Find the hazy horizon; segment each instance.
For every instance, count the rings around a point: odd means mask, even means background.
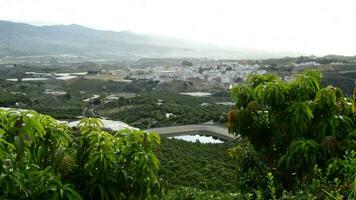
[[[64,0],[60,1],[40,0],[34,2],[23,0],[0,0],[0,19],[38,25],[77,24],[101,30],[121,31],[126,30],[138,33],[155,35],[189,40],[209,44],[221,45],[243,49],[256,49],[274,51],[299,52],[305,54],[323,55],[330,54],[348,55],[349,56],[356,55],[356,37],[356,28],[352,26],[353,19],[356,19],[356,15],[353,11],[356,7],[356,2],[346,0],[342,1],[328,0],[317,0],[312,2],[304,0],[295,2],[282,0],[262,1],[255,0],[249,1],[236,1],[222,0],[218,2],[212,1],[203,1],[199,0],[192,2],[186,0],[174,1],[155,0],[151,1],[141,0],[124,0],[119,2],[112,0],[100,1],[94,0],[89,2],[82,0],[72,1]]]

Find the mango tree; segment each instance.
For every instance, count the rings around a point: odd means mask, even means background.
[[[353,99],[345,97],[340,89],[332,86],[322,87],[320,83],[323,74],[316,70],[307,70],[296,76],[294,81],[287,82],[275,75],[253,75],[248,77],[245,83],[233,87],[230,92],[231,97],[236,103],[236,107],[228,113],[228,127],[231,134],[239,135],[247,139],[257,153],[258,157],[286,188],[291,188],[295,182],[305,182],[311,174],[315,165],[325,169],[332,159],[343,158],[346,152],[356,149],[356,133],[355,129],[356,123],[355,111],[352,111]]]
[[[70,130],[67,126],[60,124],[50,116],[39,114],[33,111],[7,110],[0,109],[0,199],[134,199],[159,199],[161,192],[157,175],[159,164],[154,152],[155,148],[160,144],[160,137],[156,134],[149,134],[143,131],[126,129],[122,131],[110,132],[102,130],[100,120],[93,118],[83,119],[80,123],[77,131]]]

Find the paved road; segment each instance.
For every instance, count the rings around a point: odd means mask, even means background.
[[[228,129],[223,127],[211,125],[203,125],[198,124],[194,125],[188,125],[174,126],[166,127],[154,128],[146,130],[148,132],[156,132],[161,135],[164,136],[172,136],[187,135],[187,133],[200,133],[204,132],[208,135],[214,136],[224,140],[232,140],[236,139],[236,137],[228,133]]]

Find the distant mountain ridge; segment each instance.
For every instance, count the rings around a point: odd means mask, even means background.
[[[56,55],[67,54],[89,56],[98,56],[102,55],[115,57],[120,56],[135,57],[139,58],[146,57],[150,58],[157,57],[193,57],[238,58],[257,58],[278,57],[291,55],[287,53],[282,54],[278,53],[264,51],[244,50],[233,50],[210,45],[199,44],[185,40],[174,39],[163,37],[139,34],[128,31],[124,31],[118,32],[97,30],[74,24],[70,25],[35,26],[22,23],[17,23],[6,21],[0,21],[0,56],[20,56],[43,55]]]

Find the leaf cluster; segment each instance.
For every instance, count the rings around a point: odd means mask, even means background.
[[[231,134],[240,135],[247,138],[259,155],[261,159],[285,188],[291,189],[295,183],[304,182],[309,179],[313,168],[316,164],[322,168],[326,168],[331,160],[342,158],[346,151],[355,149],[355,130],[356,126],[355,111],[351,111],[355,100],[344,96],[340,89],[332,86],[321,88],[322,74],[316,70],[306,70],[301,74],[297,75],[294,81],[287,82],[274,75],[258,75],[250,76],[245,83],[234,87],[230,92],[232,100],[236,101],[236,108],[228,112],[228,126]]]
[[[86,118],[82,120],[74,132],[64,125],[59,124],[56,120],[49,116],[38,114],[34,111],[0,110],[0,199],[150,199],[159,198],[161,193],[159,181],[157,175],[159,164],[154,152],[161,140],[157,134],[151,134],[138,130],[125,130],[113,133],[102,130],[100,120],[93,118]]]

